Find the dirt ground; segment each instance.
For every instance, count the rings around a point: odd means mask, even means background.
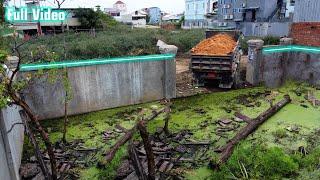
[[[192,73],[189,68],[189,66],[191,58],[187,57],[178,56],[176,59],[176,73],[177,77],[176,81],[177,85],[177,97],[184,97],[191,96],[199,94],[225,91],[225,89],[221,89],[217,87],[194,87],[192,83],[193,81]],[[241,70],[241,74],[245,76],[246,70],[246,65],[248,61],[248,60],[247,56],[243,56],[241,60],[240,66]]]
[[[214,92],[214,91],[205,87],[194,87],[192,83],[192,74],[190,70],[189,69],[190,58],[182,57],[177,57],[176,62],[176,73],[177,77],[176,81],[177,85],[177,97],[184,97],[191,96],[204,93]],[[215,90],[218,91],[218,89]]]

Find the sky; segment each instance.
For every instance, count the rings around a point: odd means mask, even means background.
[[[164,11],[171,13],[180,13],[184,12],[185,8],[185,0],[122,0],[123,2],[127,4],[128,12],[132,12],[138,9],[149,7],[155,7],[153,6],[159,7]],[[66,2],[61,6],[64,8],[68,8],[72,7],[75,8],[80,7],[84,7],[91,8],[97,6],[95,5],[99,5],[103,8],[112,7],[113,5],[117,0],[66,0]],[[24,0],[11,0],[11,5],[15,2],[18,7],[21,1],[23,5]],[[46,0],[49,2],[45,3],[49,6],[54,6],[54,0]]]

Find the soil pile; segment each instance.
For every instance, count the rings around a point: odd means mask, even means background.
[[[234,38],[227,34],[223,33],[219,34],[218,34],[210,38],[206,39],[201,42],[191,50],[192,55],[198,55],[217,56],[223,56],[232,53],[237,43],[234,39]]]

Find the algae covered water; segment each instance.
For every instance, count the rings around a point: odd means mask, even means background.
[[[245,167],[249,177],[256,178],[276,178],[267,172],[269,160],[264,154],[270,155],[279,166],[274,166],[280,170],[274,174],[279,178],[289,177],[293,174],[302,178],[312,179],[318,175],[314,165],[318,162],[315,158],[320,142],[318,135],[320,135],[320,107],[314,107],[304,96],[310,91],[314,92],[316,97],[320,99],[320,93],[315,88],[300,84],[291,83],[279,89],[268,89],[260,87],[208,94],[173,100],[171,116],[169,128],[172,133],[188,130],[192,133],[188,141],[212,141],[216,142],[198,159],[207,159],[196,164],[184,163],[176,166],[172,172],[183,174],[184,178],[191,179],[226,178],[230,177],[237,178],[243,178],[247,175],[242,173]],[[139,110],[143,109],[146,115],[150,114],[152,110],[162,108],[163,104],[158,102],[119,108],[70,117],[67,135],[67,141],[72,142],[80,139],[85,147],[101,149],[93,156],[88,156],[83,160],[88,162],[86,166],[75,168],[81,179],[101,179],[105,178],[112,179],[117,176],[118,169],[123,163],[127,157],[127,145],[123,146],[117,153],[115,158],[106,168],[96,167],[97,162],[104,158],[104,152],[110,148],[122,135],[116,133],[113,139],[105,141],[101,135],[105,132],[114,131],[117,125],[130,129],[135,124]],[[251,118],[255,118],[270,107],[271,100],[274,104],[282,99],[285,94],[289,94],[292,99],[292,103],[286,106],[262,125],[256,132],[237,147],[229,162],[218,172],[212,171],[209,167],[209,162],[219,157],[214,151],[217,147],[222,146],[242,127],[246,125],[245,121],[238,123],[234,121],[231,123],[235,130],[222,133],[217,133],[221,127],[221,120],[235,120],[235,112],[239,112]],[[52,124],[52,119],[44,122],[49,129],[52,141],[57,142],[61,140],[63,124],[63,119],[57,119]],[[147,124],[150,135],[154,133],[160,128],[164,126],[164,116],[160,116]],[[299,153],[302,149],[310,154],[300,157]],[[135,134],[136,139],[139,140],[139,134]],[[306,174],[313,174],[311,178]],[[304,164],[309,164],[308,169]]]

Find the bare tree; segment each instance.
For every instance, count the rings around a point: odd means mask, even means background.
[[[2,78],[3,78],[1,82],[0,97],[10,101],[10,103],[20,106],[25,112],[28,117],[29,117],[30,121],[24,121],[30,125],[34,125],[36,130],[39,134],[46,147],[46,149],[50,159],[51,169],[51,173],[47,171],[47,167],[43,167],[43,163],[42,155],[39,155],[39,148],[38,144],[35,140],[35,136],[33,131],[26,124],[25,126],[27,131],[26,135],[27,134],[32,143],[34,147],[35,153],[40,165],[44,175],[46,179],[53,180],[57,179],[56,162],[52,144],[50,140],[49,135],[46,131],[42,126],[38,118],[27,103],[22,97],[21,99],[20,93],[23,87],[23,84],[28,84],[30,81],[26,78],[17,78],[18,74],[20,70],[20,66],[25,56],[22,56],[19,48],[25,43],[18,44],[15,38],[13,50],[13,53],[17,55],[18,59],[18,64],[14,67],[13,71],[8,73],[5,69],[5,65],[2,63],[1,70]]]
[[[54,0],[54,3],[57,3],[58,9],[60,9],[62,4],[67,0]]]

